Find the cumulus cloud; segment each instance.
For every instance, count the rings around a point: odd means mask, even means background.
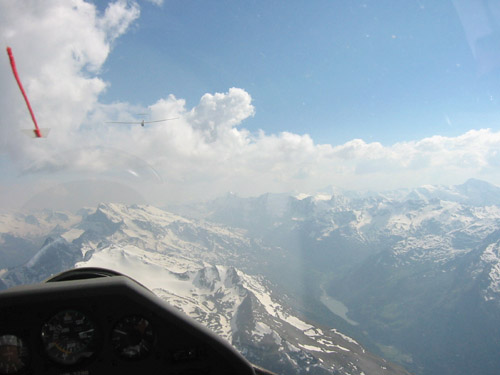
[[[240,88],[228,88],[227,92],[205,94],[194,108],[187,108],[185,100],[172,95],[159,99],[145,108],[128,103],[101,104],[98,98],[108,84],[99,77],[99,71],[111,51],[113,41],[125,32],[141,13],[135,2],[115,1],[101,15],[93,5],[80,0],[28,0],[20,2],[0,0],[0,36],[4,46],[10,45],[14,51],[22,79],[42,127],[53,128],[48,139],[34,141],[23,136],[19,129],[33,127],[11,72],[6,55],[0,67],[0,76],[4,86],[0,102],[3,118],[0,124],[1,152],[23,172],[45,176],[49,173],[72,173],[77,176],[83,173],[109,176],[128,175],[146,184],[140,187],[156,202],[210,198],[231,191],[244,195],[255,195],[270,191],[313,191],[329,185],[358,189],[386,189],[434,183],[460,183],[471,176],[500,183],[500,133],[487,129],[473,130],[456,137],[436,136],[420,140],[387,145],[355,139],[340,145],[318,144],[308,134],[249,132],[244,126],[244,121],[255,114],[250,93]],[[172,121],[150,125],[145,128],[120,124],[104,124],[108,120],[129,121],[148,110],[152,119],[177,118]]]
[[[248,117],[254,114],[254,108],[251,104],[251,98],[249,94],[241,89],[235,88],[231,88],[227,94],[217,93],[213,95],[207,93],[202,97],[198,106],[192,109],[186,118],[196,130],[201,131],[208,142],[213,142],[218,139],[222,138],[230,132],[233,127],[239,124]]]
[[[112,41],[124,33],[132,22],[138,17],[140,13],[138,5],[136,3],[132,3],[128,7],[126,1],[121,1],[112,3],[106,8],[104,16],[97,19],[97,28],[103,31],[108,41]]]
[[[39,123],[46,127],[59,129],[51,134],[52,140],[43,144],[30,142],[19,135],[22,128],[33,128],[5,55],[0,70],[3,93],[0,105],[3,119],[0,134],[2,141],[2,149],[8,149],[19,158],[23,158],[27,155],[36,155],[38,159],[48,150],[61,144],[70,142],[90,111],[95,107],[99,95],[106,88],[106,83],[96,75],[110,53],[110,43],[126,30],[132,21],[140,15],[136,3],[128,4],[122,1],[110,4],[103,15],[99,15],[94,5],[87,3],[82,0],[49,0],[45,1],[29,0],[18,2],[3,0],[0,3],[0,38],[4,47],[10,46],[13,50],[18,70],[35,112]]]
[[[159,6],[163,5],[164,1],[165,0],[146,0],[148,1],[158,6]]]

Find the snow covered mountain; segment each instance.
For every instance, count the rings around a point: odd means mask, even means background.
[[[81,216],[69,213],[49,210],[44,210],[36,213],[36,215],[30,212],[0,212],[0,244],[1,248],[0,255],[0,269],[24,264],[33,256],[43,244],[49,235],[56,236],[77,223],[81,220]]]
[[[125,248],[113,246],[101,250],[86,262],[77,263],[77,266],[110,266],[139,280],[152,290],[160,297],[203,324],[235,346],[251,361],[281,374],[305,373],[314,374],[329,374],[333,372],[341,374],[355,374],[370,373],[377,374],[404,373],[404,371],[368,353],[354,340],[333,329],[319,328],[297,317],[272,291],[271,286],[262,278],[248,275],[231,266],[218,266],[206,264],[194,270],[186,263],[181,266],[175,266],[176,272],[169,270],[176,260],[169,259],[169,265],[159,266],[157,260],[148,253],[131,247]],[[182,271],[185,266],[191,270]]]
[[[110,268],[131,276],[153,290],[157,295],[202,323],[237,347],[248,359],[257,364],[283,374],[406,374],[403,369],[371,354],[353,339],[332,328],[324,328],[307,321],[292,310],[288,296],[278,292],[275,285],[253,272],[271,262],[284,256],[283,249],[263,245],[259,240],[250,239],[243,230],[230,229],[225,226],[189,219],[149,206],[127,206],[120,204],[101,204],[94,212],[84,211],[80,221],[49,237],[38,252],[26,264],[3,273],[1,280],[7,287],[22,283],[38,282],[55,273],[72,267],[93,266]]]
[[[280,373],[327,373],[333,369],[341,374],[403,373],[401,369],[369,354],[358,342],[371,351],[402,364],[416,374],[496,374],[500,364],[500,246],[500,188],[478,180],[470,180],[459,186],[430,186],[379,193],[346,192],[331,188],[316,194],[269,194],[252,198],[243,198],[230,194],[211,202],[162,210],[148,206],[101,204],[95,209],[81,210],[78,215],[41,213],[1,217],[0,233],[4,246],[22,245],[36,237],[41,250],[20,268],[1,266],[0,287],[39,281],[72,265],[109,267],[135,277],[173,305],[199,320],[231,342],[251,360]]]
[[[269,194],[254,198],[242,198],[232,195],[189,208],[191,214],[228,225],[234,222],[267,245],[284,249],[295,273],[300,272],[300,267],[293,268],[295,263],[305,264],[310,275],[298,281],[293,278],[266,276],[276,282],[281,280],[293,290],[308,292],[300,311],[316,320],[329,321],[328,312],[318,313],[321,302],[332,299],[328,309],[344,320],[343,330],[372,346],[377,352],[403,364],[417,374],[496,374],[500,368],[499,345],[500,327],[500,188],[479,180],[470,180],[459,186],[430,186],[379,193],[344,192],[337,189],[328,189],[316,194],[273,195]]]

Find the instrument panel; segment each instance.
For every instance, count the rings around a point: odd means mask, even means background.
[[[125,275],[79,280],[67,280],[13,288],[0,293],[0,374],[12,375],[17,374],[95,375],[100,374],[175,374],[179,375],[198,374],[255,374],[253,366],[228,344],[197,323],[171,307],[144,287]]]

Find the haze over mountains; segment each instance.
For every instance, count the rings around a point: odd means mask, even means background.
[[[372,355],[369,350],[401,364],[415,374],[495,374],[500,366],[500,254],[500,188],[478,180],[470,180],[460,186],[428,186],[376,194],[345,192],[331,188],[316,195],[268,194],[254,198],[242,198],[229,194],[214,201],[162,210],[154,207],[118,204],[101,204],[96,208],[81,209],[77,214],[48,211],[3,214],[0,218],[0,267],[4,268],[0,280],[7,287],[22,283],[38,282],[53,273],[75,266],[96,266],[113,268],[137,278],[161,297],[200,321],[231,342],[252,361],[281,373],[331,373],[332,368],[340,374],[404,373],[402,369]]]
[[[287,297],[261,275],[250,275],[234,266],[238,263],[245,270],[258,269],[259,259],[276,250],[275,256],[284,256],[279,249],[271,249],[245,236],[242,230],[229,230],[225,226],[195,221],[149,206],[128,206],[121,204],[101,204],[94,210],[81,210],[82,220],[73,225],[74,216],[44,211],[38,214],[3,216],[3,233],[9,224],[14,232],[22,233],[20,222],[23,217],[28,226],[42,226],[52,219],[54,226],[41,248],[26,264],[4,272],[1,278],[2,287],[39,282],[53,274],[72,267],[95,266],[113,269],[133,277],[154,291],[157,295],[197,320],[234,345],[252,362],[284,374],[329,374],[333,371],[339,374],[406,374],[403,369],[369,353],[356,341],[331,327],[323,327],[311,323],[295,314]]]

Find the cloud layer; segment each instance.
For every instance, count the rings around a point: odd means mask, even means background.
[[[0,99],[2,118],[0,125],[0,158],[16,165],[17,170],[41,175],[71,173],[75,175],[85,173],[103,176],[132,175],[144,185],[155,201],[202,199],[232,191],[244,195],[254,195],[270,191],[312,191],[330,185],[353,189],[388,189],[426,184],[446,184],[459,183],[470,177],[482,178],[500,184],[500,133],[487,129],[473,130],[456,137],[433,137],[386,146],[357,139],[341,145],[316,144],[308,134],[250,132],[244,128],[244,121],[255,113],[250,94],[241,88],[230,88],[224,93],[206,93],[195,107],[187,109],[185,101],[172,95],[158,100],[147,108],[140,108],[128,103],[101,104],[98,98],[108,84],[99,77],[100,70],[112,49],[113,41],[120,37],[140,15],[139,6],[134,2],[118,1],[110,4],[104,13],[99,13],[94,6],[81,0],[34,0],[18,1],[0,0],[0,36],[4,48],[9,45],[13,49],[21,78],[31,100],[40,126],[51,129],[50,137],[42,140],[27,139],[19,130],[33,127],[11,72],[6,52],[0,70],[3,93]],[[144,127],[104,123],[108,121],[126,121],[137,118],[137,113],[148,109],[152,119],[178,118],[169,122],[154,124]]]

